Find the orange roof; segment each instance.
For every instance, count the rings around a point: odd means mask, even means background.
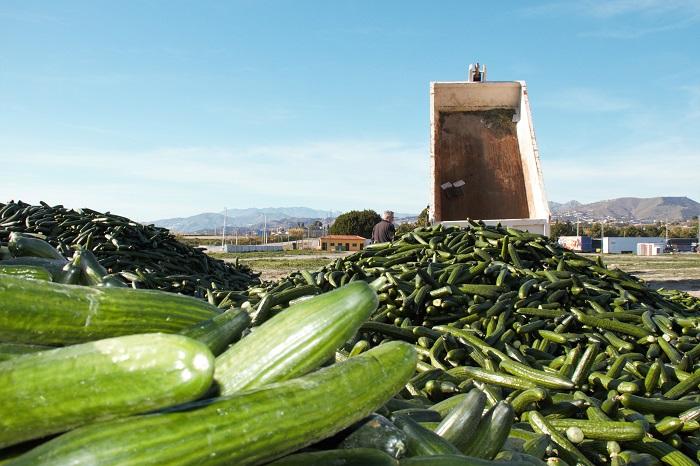
[[[363,237],[356,235],[328,235],[326,236],[322,236],[321,239],[324,240],[345,240],[364,241],[367,239]]]

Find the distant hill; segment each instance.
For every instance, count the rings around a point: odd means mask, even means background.
[[[327,211],[304,207],[271,207],[265,208],[228,209],[226,213],[226,223],[228,227],[252,230],[260,230],[266,222],[269,229],[294,227],[301,223],[309,225],[315,221],[320,221],[325,224],[339,215],[340,211]],[[203,213],[191,216],[156,220],[149,222],[161,227],[167,228],[175,232],[188,234],[197,233],[207,233],[222,229],[224,221],[224,212],[216,213]],[[417,214],[396,213],[397,220],[409,220],[415,218]]]
[[[227,226],[233,227],[254,229],[258,225],[263,225],[266,221],[269,228],[288,224],[292,227],[301,222],[305,223],[315,220],[322,220],[336,217],[339,213],[335,211],[325,211],[303,207],[271,207],[268,208],[227,209],[225,216],[223,211],[216,213],[203,213],[191,216],[156,220],[149,222],[176,232],[185,233],[196,233],[222,229],[225,217]]]
[[[643,222],[688,220],[695,216],[700,215],[700,203],[686,197],[665,197],[639,198],[625,197],[586,204],[582,204],[577,201],[570,201],[566,203],[549,202],[553,218],[568,220],[578,219],[583,220],[599,220],[606,219],[613,220],[638,221]]]

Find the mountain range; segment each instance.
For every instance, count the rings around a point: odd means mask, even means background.
[[[642,198],[625,197],[584,204],[574,200],[565,203],[549,202],[553,219],[570,220],[579,219],[583,221],[602,220],[612,220],[640,222],[669,221],[689,220],[696,216],[700,215],[700,203],[686,197],[662,197]]]
[[[184,217],[162,219],[149,222],[176,232],[188,234],[210,234],[222,230],[225,216],[227,228],[238,228],[243,232],[261,230],[266,221],[268,229],[288,228],[298,226],[301,222],[308,226],[314,222],[319,221],[326,225],[342,212],[328,211],[304,207],[269,207],[263,208],[229,209],[225,212],[205,213]],[[639,198],[625,197],[584,204],[574,200],[563,203],[549,202],[553,219],[580,221],[612,220],[634,222],[646,222],[688,220],[700,214],[700,203],[686,197],[665,197]],[[414,221],[417,214],[395,213],[397,224],[406,221]]]
[[[265,223],[268,229],[287,228],[294,227],[302,223],[307,226],[317,221],[327,225],[342,212],[321,210],[305,207],[269,207],[263,208],[229,209],[225,212],[209,213],[202,213],[187,217],[180,217],[156,220],[148,222],[175,232],[189,234],[199,233],[200,234],[221,232],[225,219],[227,227],[227,231],[231,228],[238,228],[242,232],[247,230],[254,231],[262,229]],[[396,219],[415,219],[416,214],[405,214],[395,213]]]
[[[304,207],[271,207],[264,208],[229,209],[225,212],[196,214],[192,216],[162,219],[149,222],[161,227],[167,228],[173,231],[183,233],[202,233],[217,230],[221,231],[225,220],[228,227],[253,229],[266,223],[270,229],[280,226],[295,226],[299,223],[310,223],[316,220],[322,221],[336,217],[341,212],[333,211],[325,211]]]

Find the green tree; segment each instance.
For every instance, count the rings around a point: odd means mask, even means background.
[[[408,222],[398,225],[396,229],[396,236],[399,237],[413,230],[418,227],[428,226],[430,225],[429,218],[429,214],[428,207],[425,207],[419,214],[415,223]]]
[[[362,211],[349,211],[337,217],[331,226],[329,232],[330,234],[339,235],[345,234],[348,235],[358,235],[367,238],[371,238],[373,228],[381,219],[380,215],[372,209],[367,209]]]
[[[564,222],[557,221],[551,224],[550,225],[550,239],[556,239],[562,236],[571,236],[576,234],[576,228],[570,221]]]
[[[416,223],[407,222],[405,223],[399,224],[396,228],[396,236],[397,238],[407,233],[412,231],[417,227]]]

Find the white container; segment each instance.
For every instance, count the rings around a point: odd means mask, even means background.
[[[637,245],[640,243],[663,243],[665,246],[665,239],[661,237],[604,237],[602,244],[603,253],[609,254],[622,253],[637,253]]]
[[[454,225],[465,225],[468,218],[503,224],[548,235],[550,214],[545,191],[525,81],[507,82],[432,82],[430,86],[431,120],[431,191],[430,216],[433,221]]]
[[[665,243],[654,243],[648,242],[650,243],[644,242],[646,243],[637,243],[637,255],[644,256],[651,256],[660,255],[664,253]]]

